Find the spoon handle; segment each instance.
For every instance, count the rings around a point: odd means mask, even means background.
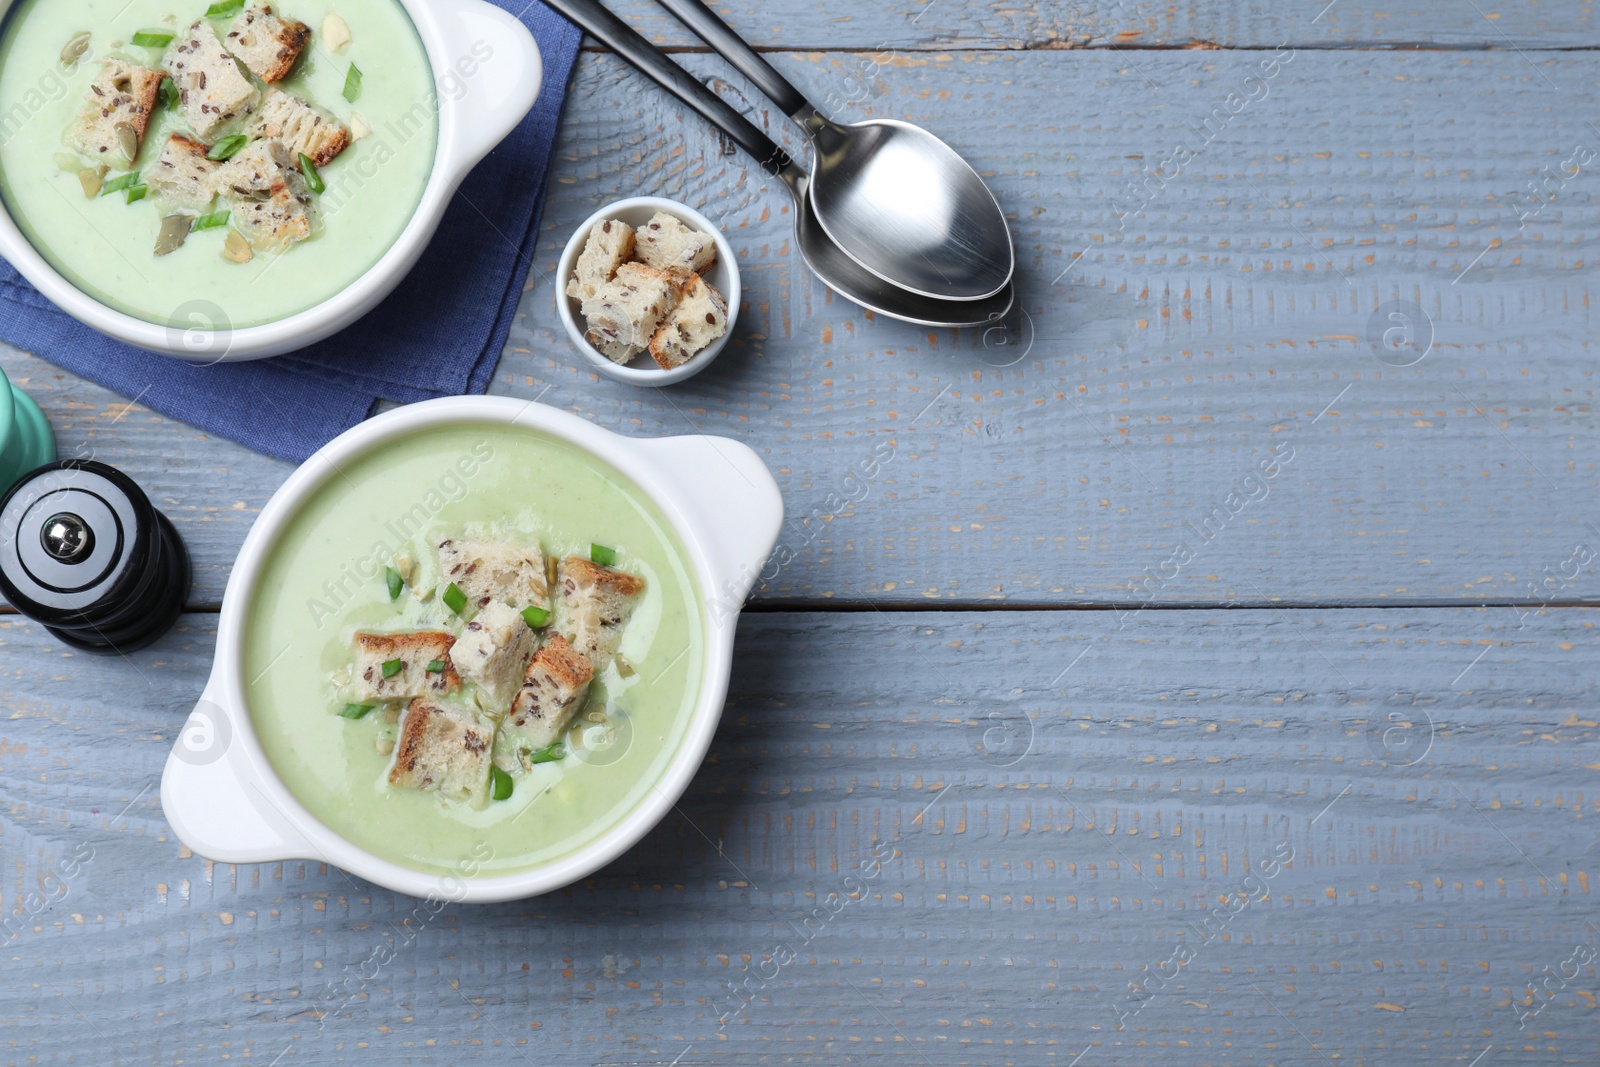
[[[699,114],[748,153],[767,171],[788,181],[797,169],[788,154],[752,123],[633,29],[595,0],[545,0],[546,4],[572,21]]]
[[[791,118],[798,120],[817,112],[804,95],[746,42],[702,0],[657,0],[660,4],[754,84],[757,88]]]

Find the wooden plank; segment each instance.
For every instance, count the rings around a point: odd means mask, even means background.
[[[761,48],[792,50],[917,50],[1211,47],[1270,48],[1286,42],[1309,47],[1430,47],[1479,48],[1594,47],[1600,39],[1593,10],[1587,5],[1453,3],[1448,0],[1410,0],[1399,5],[1348,0],[1310,0],[1292,5],[1251,0],[1203,4],[1129,3],[1124,0],[1069,0],[1053,3],[971,4],[937,0],[854,6],[826,3],[763,5],[757,0],[728,0],[715,6],[744,37]],[[618,0],[608,5],[653,40],[672,47],[698,46],[698,41],[652,0]]]
[[[154,786],[175,733],[208,668],[212,619],[204,615],[129,663],[66,654],[29,623],[0,621],[7,719],[0,751],[0,910],[6,918],[0,1044],[6,1062],[354,1062],[702,1063],[1169,1064],[1472,1064],[1591,1064],[1600,1033],[1593,964],[1571,964],[1519,1030],[1522,998],[1594,938],[1597,636],[1597,611],[1560,608],[1522,621],[1508,610],[1238,610],[1150,611],[1121,629],[1112,612],[761,614],[743,620],[728,711],[709,758],[676,813],[622,859],[581,885],[537,900],[428,915],[406,900],[309,863],[216,867],[179,850],[161,816]],[[92,849],[46,911],[17,908],[66,855]],[[342,985],[379,948],[395,954],[349,997]],[[1163,983],[1151,975],[1183,945],[1195,953]]]
[[[784,194],[609,56],[581,59],[532,282],[494,389],[555,404],[630,435],[722,432],[754,445],[777,472],[791,514],[782,559],[758,595],[769,601],[972,604],[1325,603],[1593,600],[1593,566],[1571,564],[1578,546],[1600,547],[1593,456],[1594,352],[1586,265],[1599,224],[1590,162],[1571,173],[1576,145],[1600,145],[1588,124],[1600,60],[1582,54],[1298,53],[1262,81],[1261,53],[1039,51],[906,57],[884,68],[849,113],[924,121],[978,161],[1015,219],[1025,317],[996,331],[931,332],[868,317],[812,280],[795,257]],[[748,292],[739,335],[719,364],[685,385],[657,392],[601,381],[582,367],[555,319],[550,272],[577,221],[611,197],[643,192],[680,197],[720,220],[737,244]],[[194,605],[214,608],[244,530],[288,469],[134,407],[11,352],[0,363],[40,397],[69,450],[89,448],[131,471],[172,514],[200,560]],[[1413,325],[1434,338],[1425,359],[1404,368],[1382,362],[1367,339],[1393,327],[1382,304],[1411,300]],[[788,56],[809,92],[847,92],[859,55]],[[1137,210],[1127,186],[1169,159],[1180,138],[1200,151]],[[1228,119],[1199,129],[1236,92],[1267,94]],[[1277,448],[1294,452],[1270,483],[1245,482]],[[1549,199],[1535,204],[1521,194],[1550,177]],[[1073,100],[1071,112],[1040,111],[1049,99]]]

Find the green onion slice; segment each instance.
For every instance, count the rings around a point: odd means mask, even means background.
[[[506,772],[498,767],[491,766],[492,796],[495,801],[502,801],[508,799],[512,796],[514,785],[512,777]]]
[[[387,679],[392,677],[400,671],[403,665],[403,661],[398,658],[384,661],[381,668],[383,677]]]
[[[362,718],[373,709],[374,705],[368,704],[363,704],[347,703],[339,713],[340,716],[347,719],[356,720]]]
[[[298,156],[300,168],[311,191],[320,195],[326,191],[326,186],[314,162],[306,154],[302,153]]]
[[[210,18],[233,17],[240,13],[244,7],[244,0],[219,0],[210,6],[206,12],[206,17]]]
[[[354,103],[360,95],[363,75],[356,65],[352,64],[349,69],[343,90],[343,96],[349,103]]]
[[[130,189],[138,185],[139,173],[135,171],[120,176],[104,184],[100,192],[102,196]]]
[[[442,599],[445,605],[454,613],[459,615],[467,603],[466,594],[454,583],[450,583],[443,594]]]
[[[174,38],[174,34],[162,31],[147,30],[134,33],[130,42],[135,46],[148,47],[166,47]]]
[[[530,758],[532,764],[538,764],[559,761],[565,758],[567,753],[564,745],[558,742],[551,745],[546,748],[533,753]]]
[[[162,105],[166,108],[171,109],[176,107],[180,99],[179,92],[174,82],[170,78],[166,78],[161,81],[159,91],[159,98]]]
[[[549,610],[540,608],[536,606],[531,606],[524,609],[521,614],[527,625],[531,628],[537,629],[542,627],[549,621],[551,614]]]
[[[145,198],[148,192],[147,186],[140,184],[131,186],[127,189],[126,202],[130,204],[137,202]]]
[[[244,135],[232,135],[217,141],[207,153],[207,159],[214,161],[224,161],[234,156],[248,144],[249,138]]]
[[[389,567],[386,571],[386,582],[389,598],[391,602],[398,599],[403,589],[403,579],[396,569]]]
[[[595,544],[590,545],[590,557],[592,562],[604,566],[614,566],[617,559],[616,551],[608,547]]]
[[[429,662],[424,673],[436,674],[443,673],[446,667],[445,661],[441,659],[437,659]]]
[[[199,231],[226,226],[230,221],[231,213],[228,209],[217,212],[200,216],[195,221],[192,227],[193,231]],[[391,594],[391,599],[396,598]]]

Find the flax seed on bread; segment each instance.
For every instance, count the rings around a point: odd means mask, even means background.
[[[200,138],[209,140],[227,123],[250,116],[260,101],[261,94],[239,69],[239,64],[223,45],[208,20],[200,19],[175,41],[163,58],[163,65],[177,87],[181,107],[188,124]]]
[[[208,159],[208,146],[183,134],[172,134],[155,163],[144,171],[144,180],[156,197],[176,207],[199,211],[209,206],[216,194],[215,176],[221,165]]]
[[[543,749],[558,740],[572,718],[582,706],[594,674],[594,668],[588,657],[574,648],[560,635],[554,635],[531,661],[502,728],[511,739],[533,750]]]
[[[251,132],[255,137],[282,142],[293,160],[303,153],[319,168],[329,165],[350,143],[350,132],[331,116],[299,98],[275,88],[269,88],[258,109],[251,125]]]
[[[311,39],[311,29],[304,23],[279,17],[269,3],[248,8],[240,13],[230,26],[225,37],[225,46],[263,82],[274,83],[287,76]]]
[[[673,311],[659,326],[649,345],[650,355],[663,370],[680,366],[724,335],[727,330],[727,306],[722,294],[697,274],[690,274],[680,286],[680,297]]]
[[[680,278],[707,271],[717,258],[717,245],[710,235],[691,228],[674,216],[658,211],[647,223],[636,231],[635,239],[638,259],[644,263]]]
[[[527,668],[537,646],[537,636],[524,620],[519,609],[492,599],[465,627],[464,631],[451,650],[451,659],[460,674],[477,685],[489,702],[493,714],[504,714],[522,683]]]
[[[254,249],[280,253],[296,242],[309,239],[312,233],[312,201],[299,168],[294,165],[282,144],[274,141],[257,141],[248,146],[216,172],[213,179],[219,192],[229,203],[234,225]]]
[[[587,339],[613,362],[624,363],[646,348],[663,320],[671,313],[678,299],[678,288],[668,273],[640,263],[632,262],[621,264],[612,280],[599,286],[593,298],[583,303],[582,311],[587,323]]]
[[[451,651],[455,638],[449,632],[433,631],[386,634],[362,631],[355,633],[350,688],[351,696],[357,700],[388,701],[451,693],[460,687],[460,678],[452,662]],[[388,677],[384,677],[384,664],[397,661],[400,667]],[[428,670],[436,662],[442,663],[442,670]]]
[[[485,799],[493,756],[494,726],[469,711],[453,708],[419,697],[410,702],[401,716],[399,741],[395,748],[388,776],[390,784],[423,791],[435,791],[451,799],[477,804]]]
[[[164,72],[148,69],[116,58],[109,58],[101,61],[101,72],[91,83],[85,97],[85,105],[70,133],[70,140],[84,155],[118,169],[131,167],[155,109]],[[129,145],[119,127],[125,127],[132,135],[133,154],[125,152]]]
[[[619,267],[632,258],[635,248],[634,230],[626,223],[619,220],[603,220],[592,227],[567,286],[567,295],[582,302],[591,300],[599,288],[614,277]]]
[[[560,575],[563,607],[562,632],[574,648],[588,658],[596,674],[601,673],[614,660],[621,643],[624,629],[645,587],[644,579],[623,571],[601,565],[574,555],[563,561]]]
[[[441,541],[439,547],[440,584],[455,583],[468,598],[469,603],[482,607],[495,599],[518,610],[531,606],[547,610],[550,606],[544,554],[536,540],[520,542],[482,538],[458,537]]]

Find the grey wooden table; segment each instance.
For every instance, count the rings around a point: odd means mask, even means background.
[[[290,468],[172,422],[17,351],[0,365],[42,402],[68,452],[93,450],[133,472],[180,527],[198,559],[191,615],[134,665],[72,655],[15,615],[1,618],[0,1059],[7,1063],[1050,1064],[1592,1065],[1600,1060],[1593,870],[1600,865],[1600,528],[1592,262],[1600,252],[1600,26],[1590,5],[1470,0],[986,4],[931,0],[889,6],[725,0],[723,10],[816,97],[842,114],[924,122],[977,161],[1015,222],[1024,313],[992,331],[932,332],[868,317],[812,281],[793,252],[783,192],[608,54],[588,50],[579,61],[535,271],[494,391],[549,402],[631,435],[721,432],[761,451],[784,488],[791,521],[744,621],[727,715],[705,766],[677,812],[628,855],[579,886],[525,903],[428,911],[319,865],[214,866],[175,843],[155,796],[162,762],[209,666],[219,594],[245,530]],[[672,391],[636,391],[583,370],[555,321],[549,272],[570,229],[602,201],[639,191],[682,198],[723,222],[745,269],[747,301],[736,343],[711,371]],[[617,6],[734,101],[783,126],[651,4]]]

